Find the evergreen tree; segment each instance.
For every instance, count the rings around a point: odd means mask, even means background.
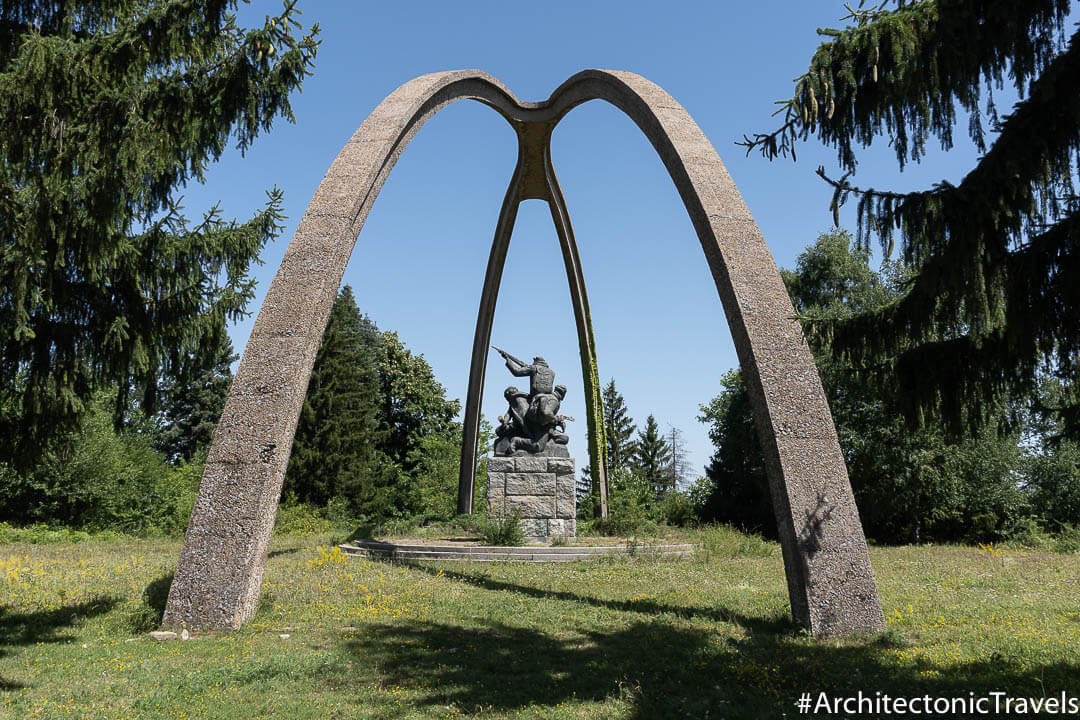
[[[231,365],[238,357],[234,352],[231,340],[222,326],[216,337],[208,339],[204,348],[198,354],[189,354],[176,376],[162,379],[160,389],[162,408],[157,418],[158,434],[155,447],[171,463],[191,461],[196,455],[209,447],[213,433],[222,412],[232,380]]]
[[[587,467],[582,467],[576,483],[575,492],[578,518],[585,519],[593,517],[595,513],[593,506],[594,490],[590,469]]]
[[[452,420],[459,410],[459,402],[445,399],[445,390],[422,355],[415,355],[405,347],[395,332],[380,332],[373,321],[359,312],[350,286],[345,286],[336,298],[313,370],[295,438],[283,492],[312,505],[325,506],[332,498],[342,499],[354,515],[381,518],[424,514],[433,517],[449,517],[451,500],[456,497],[457,468],[460,458],[461,426]],[[484,443],[491,434],[485,429],[480,439]]]
[[[1074,185],[1080,142],[1080,33],[1065,41],[1069,0],[899,0],[893,9],[852,10],[846,29],[819,31],[829,39],[814,54],[808,71],[797,80],[780,129],[745,139],[746,149],[759,148],[769,158],[792,153],[797,142],[812,136],[836,148],[843,178],[831,180],[821,168],[819,174],[834,185],[833,211],[852,194],[859,196],[859,243],[866,247],[874,236],[891,252],[898,230],[902,262],[916,270],[904,292],[875,310],[812,324],[810,329],[829,341],[834,351],[899,386],[907,418],[920,421],[930,413],[946,418],[953,430],[976,425],[993,410],[1003,391],[1018,396],[1032,392],[1041,368],[1071,379],[1080,366],[1080,205]],[[934,135],[946,150],[952,146],[958,104],[967,113],[970,137],[983,155],[958,185],[944,182],[918,192],[896,193],[857,188],[849,179],[857,164],[855,145],[866,147],[884,135],[895,149],[899,165],[921,160],[927,140]],[[993,85],[1011,81],[1022,99],[1000,122],[993,105]],[[1074,398],[1063,414],[1072,437],[1080,437],[1080,400]],[[983,118],[988,118],[997,137],[988,147]]]
[[[254,291],[248,268],[266,241],[280,230],[281,194],[272,190],[267,206],[246,222],[225,221],[215,208],[193,226],[183,217],[176,193],[190,180],[200,180],[234,134],[242,151],[280,115],[292,120],[289,97],[314,65],[317,26],[306,36],[296,23],[295,0],[288,0],[281,14],[249,32],[236,27],[233,0],[6,0],[0,7],[0,268],[0,441],[4,456],[30,460],[49,441],[75,429],[97,387],[117,386],[116,417],[129,405],[129,388],[138,388],[144,411],[155,411],[158,377],[177,374],[181,355],[195,352],[223,323],[242,314]]]
[[[382,336],[372,321],[359,313],[350,286],[345,286],[335,299],[315,362],[293,444],[292,453],[285,477],[284,492],[299,500],[322,507],[333,498],[345,499],[355,514],[387,515],[393,504],[393,481],[397,478],[392,464],[380,448],[379,419],[381,401],[379,371]]]
[[[671,450],[654,417],[651,413],[647,418],[644,429],[638,432],[633,458],[633,468],[648,484],[653,490],[655,496],[662,495],[667,486],[667,480],[666,471],[671,459]]]
[[[705,469],[708,487],[699,497],[699,513],[702,520],[731,524],[750,532],[757,532],[770,537],[777,537],[776,526],[761,450],[751,411],[749,398],[739,370],[731,370],[721,378],[722,391],[707,404],[700,406],[701,412],[697,419],[709,426],[708,435],[714,447],[714,453]]]
[[[668,495],[671,491],[676,491],[686,484],[686,477],[688,470],[687,455],[683,433],[679,428],[669,424],[669,429],[666,434],[669,450],[669,460],[665,470],[666,484],[663,494]]]
[[[607,463],[606,468],[609,473],[629,465],[634,454],[634,436],[636,425],[629,416],[624,397],[617,390],[613,377],[602,391],[605,436],[607,445],[606,459]]]

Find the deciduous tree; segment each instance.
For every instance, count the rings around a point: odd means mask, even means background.
[[[999,432],[997,425],[983,427],[976,435],[950,440],[944,424],[931,421],[916,430],[904,426],[894,383],[860,373],[817,337],[811,337],[811,347],[830,405],[866,535],[882,541],[917,542],[928,540],[996,540],[1013,531],[1028,511],[1029,499],[1018,487],[1022,461],[1017,432]],[[705,505],[706,519],[718,519],[775,534],[775,526],[762,458],[745,386],[737,372],[725,376],[723,392],[702,408],[701,420],[708,423],[716,451],[707,470],[714,490]],[[796,270],[782,272],[795,308],[806,321],[850,317],[889,302],[903,291],[903,273],[890,265],[880,274],[868,267],[869,251],[851,247],[850,235],[843,232],[824,233],[798,259]],[[997,406],[999,420],[1007,408]]]

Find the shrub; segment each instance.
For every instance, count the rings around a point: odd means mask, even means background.
[[[772,557],[779,549],[778,543],[765,541],[760,535],[745,533],[729,525],[711,525],[703,528],[701,536],[703,549],[702,557],[707,558],[711,556],[732,557]]]
[[[508,515],[502,516],[482,517],[477,520],[477,531],[484,544],[499,546],[519,546],[524,544],[524,537],[521,529],[519,512],[515,511]]]
[[[1053,548],[1055,552],[1066,553],[1070,554],[1080,552],[1080,525],[1063,525],[1057,534],[1054,541]]]
[[[671,526],[684,527],[692,525],[697,521],[697,514],[693,502],[687,494],[677,490],[672,490],[666,494],[660,502],[658,511],[660,519]]]
[[[1069,525],[1080,525],[1080,448],[1075,444],[1066,440],[1053,450],[1030,456],[1025,469],[1025,479],[1032,496],[1032,509],[1039,517],[1044,527],[1053,528]]]
[[[0,545],[5,545],[21,543],[30,544],[45,544],[78,543],[93,540],[107,540],[125,537],[121,534],[110,530],[89,532],[62,527],[53,528],[43,523],[36,523],[23,527],[17,527],[4,522],[0,522]]]
[[[297,502],[290,498],[288,498],[279,505],[274,528],[274,533],[278,535],[331,533],[338,529],[321,511],[306,504]]]
[[[128,428],[119,432],[114,427],[109,394],[100,394],[89,410],[79,431],[42,453],[36,466],[22,474],[0,464],[0,496],[6,500],[0,510],[0,520],[22,525],[44,523],[91,531],[109,530],[141,534],[157,532],[178,533],[185,528],[202,471],[202,462],[169,467],[153,446],[154,434],[148,422],[138,417],[130,418]]]

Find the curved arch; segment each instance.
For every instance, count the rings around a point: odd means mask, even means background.
[[[819,635],[882,630],[885,625],[861,525],[831,415],[815,365],[784,284],[759,229],[711,143],[682,106],[660,87],[634,72],[587,70],[570,78],[552,94],[549,111],[560,118],[577,105],[592,99],[603,99],[623,111],[647,136],[674,181],[697,233],[723,305],[745,379],[762,448],[782,547],[793,617]]]
[[[395,90],[366,119],[330,167],[300,223],[257,318],[215,435],[169,596],[163,623],[193,627],[238,627],[254,612],[291,442],[329,310],[359,232],[389,171],[422,124],[445,105],[466,97],[486,103],[513,123],[555,125],[570,109],[591,99],[604,99],[625,112],[649,138],[679,190],[703,248],[726,313],[746,381],[763,450],[780,533],[793,616],[817,635],[880,630],[884,621],[860,523],[830,413],[813,360],[776,267],[756,225],[714,148],[683,108],[660,87],[633,73],[589,69],[570,78],[543,103],[522,103],[492,77],[475,70],[422,75]]]

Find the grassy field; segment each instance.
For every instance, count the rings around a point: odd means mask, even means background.
[[[589,563],[401,566],[345,558],[332,549],[333,536],[289,536],[275,539],[257,617],[239,632],[194,635],[188,640],[155,641],[147,635],[160,616],[180,542],[115,539],[60,543],[0,545],[0,716],[62,718],[667,718],[778,717],[799,715],[794,703],[801,693],[963,696],[1001,690],[1015,696],[1080,695],[1080,557],[997,547],[907,547],[870,549],[890,630],[874,638],[816,641],[791,624],[778,546],[716,528],[686,534],[703,548],[694,559],[666,563],[642,556]]]

